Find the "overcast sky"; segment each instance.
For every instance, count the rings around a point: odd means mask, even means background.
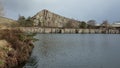
[[[4,7],[5,15],[6,17],[14,19],[17,19],[19,14],[22,15],[26,16],[26,17],[35,15],[35,14],[43,9],[48,9],[48,10],[63,16],[76,19],[82,21],[87,21],[93,19],[100,23],[104,20],[107,20],[111,22],[118,21],[120,21],[120,0],[1,0],[2,3]]]

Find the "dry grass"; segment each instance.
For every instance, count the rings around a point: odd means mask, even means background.
[[[32,51],[33,45],[31,41],[31,39],[29,39],[29,38],[26,34],[26,33],[21,32],[23,31],[17,30],[10,30],[6,29],[4,30],[0,30],[0,41],[1,39],[0,44],[0,49],[1,47],[0,51],[1,55],[0,53],[0,58],[1,60],[5,60],[4,66],[6,67],[4,68],[9,68],[13,67],[17,65],[20,65],[28,60],[28,58],[29,58]]]
[[[14,20],[3,17],[0,16],[0,28],[5,27],[5,26],[8,27],[13,27],[18,25],[18,23]]]

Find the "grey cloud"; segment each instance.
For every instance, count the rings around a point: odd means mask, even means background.
[[[4,16],[4,6],[3,8],[2,4],[0,0],[0,16]]]
[[[103,21],[101,20],[107,20],[105,19],[112,21],[118,21],[120,18],[120,14],[119,16],[120,8],[119,10],[120,4],[119,5],[120,1],[120,0],[2,0],[5,8],[6,16],[11,18],[16,19],[18,16],[18,14],[25,15],[26,17],[28,16],[32,16],[38,12],[43,9],[47,9],[51,11],[61,15],[64,16],[71,18],[74,18],[79,20],[83,20],[88,21],[86,20],[94,19],[98,21],[99,22]]]

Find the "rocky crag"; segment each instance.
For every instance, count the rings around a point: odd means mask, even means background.
[[[73,19],[72,19],[64,17],[49,11],[45,9],[39,12],[34,16],[32,18],[34,22],[35,27],[36,26],[45,27],[43,28],[48,27],[54,28],[52,27],[57,28],[64,28],[65,27],[70,28],[68,27],[73,28],[78,28],[80,23],[81,22]]]

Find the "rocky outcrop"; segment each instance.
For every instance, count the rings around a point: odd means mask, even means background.
[[[38,33],[50,34],[53,33],[66,34],[66,33],[71,34],[120,34],[120,29],[82,29],[68,28],[48,28],[34,27],[19,27],[20,30],[24,32]]]
[[[32,18],[34,22],[34,26],[47,27],[51,27],[64,28],[64,27],[69,28],[78,28],[80,23],[79,21],[72,19],[67,18],[56,14],[45,9],[39,12],[34,16]]]
[[[26,34],[21,31],[17,30],[11,30],[5,29],[7,30],[0,30],[0,68],[14,68],[12,67],[18,68],[23,65],[25,64],[25,63],[29,58],[33,48],[34,47],[32,42],[31,38],[29,38]]]

